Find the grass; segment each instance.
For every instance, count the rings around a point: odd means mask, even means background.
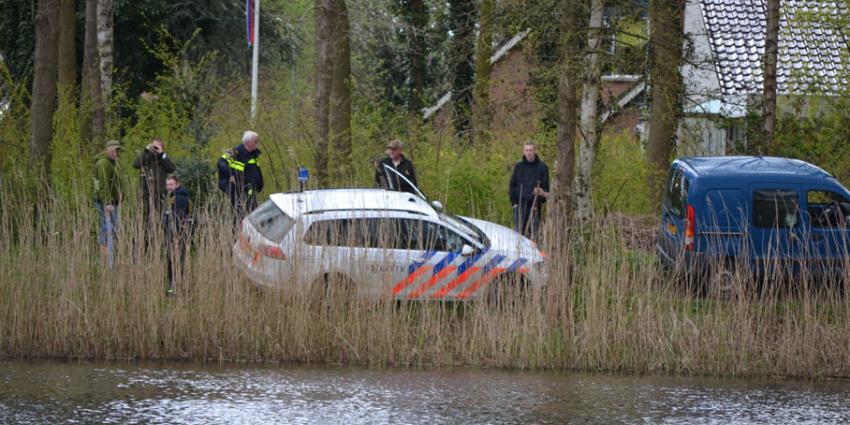
[[[773,290],[752,291],[730,299],[706,299],[692,296],[661,271],[653,255],[631,248],[630,230],[621,226],[600,226],[588,240],[572,239],[558,246],[548,244],[550,279],[545,288],[534,289],[519,301],[496,307],[483,304],[401,303],[386,299],[356,300],[289,287],[279,290],[260,290],[245,279],[233,264],[231,254],[234,233],[228,211],[217,204],[195,206],[199,222],[184,276],[177,281],[178,297],[165,298],[166,270],[161,233],[155,231],[146,250],[141,219],[126,207],[121,212],[121,234],[116,246],[116,264],[111,271],[102,264],[96,244],[95,211],[87,199],[36,198],[7,189],[0,193],[0,270],[0,356],[119,359],[191,359],[205,361],[294,362],[417,366],[421,365],[648,372],[733,376],[794,376],[799,377],[850,376],[850,316],[844,291],[816,291],[793,295]],[[561,240],[551,230],[562,227],[549,223],[547,241]]]

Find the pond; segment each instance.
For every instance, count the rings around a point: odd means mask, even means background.
[[[0,423],[52,424],[57,423],[174,424],[287,424],[312,423],[380,424],[491,423],[506,424],[617,423],[850,423],[850,380],[797,381],[793,380],[747,380],[683,377],[454,369],[402,369],[296,365],[250,366],[228,364],[108,362],[12,361],[0,361]]]

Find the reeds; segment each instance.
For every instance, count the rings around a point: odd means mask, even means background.
[[[0,218],[0,355],[10,357],[111,358],[134,359],[164,358],[215,361],[342,363],[377,365],[459,365],[487,367],[655,372],[721,375],[850,376],[850,325],[847,300],[841,288],[793,293],[773,289],[769,279],[761,289],[746,289],[737,296],[718,298],[695,296],[661,269],[653,252],[630,247],[622,226],[599,223],[589,237],[566,237],[560,223],[548,223],[546,237],[550,279],[547,285],[516,296],[517,301],[494,306],[483,303],[399,302],[388,299],[354,299],[339,291],[316,291],[284,284],[281,290],[260,289],[245,278],[233,263],[231,250],[236,236],[229,210],[216,204],[195,207],[197,224],[183,273],[176,281],[177,297],[167,298],[163,232],[158,228],[146,229],[138,213],[123,208],[113,270],[100,260],[96,239],[96,212],[88,199],[63,200],[46,196],[34,197],[7,189],[1,192],[2,214]]]

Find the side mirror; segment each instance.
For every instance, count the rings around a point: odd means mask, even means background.
[[[471,255],[475,252],[474,248],[467,244],[463,244],[461,251],[461,256],[462,256],[466,257]]]
[[[443,210],[443,206],[441,202],[436,200],[432,201],[431,200],[431,205],[438,210],[442,211]]]

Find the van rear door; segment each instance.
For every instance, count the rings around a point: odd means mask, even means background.
[[[803,230],[801,209],[802,201],[801,189],[798,185],[784,184],[768,184],[750,185],[750,254],[753,261],[760,266],[764,266],[766,270],[777,270],[788,271],[791,266],[795,270],[803,250]]]
[[[739,258],[744,251],[744,232],[747,221],[747,214],[745,198],[745,191],[740,189],[712,189],[706,191],[702,206],[697,216],[697,221],[699,229],[700,246],[705,246],[705,252],[715,258]]]
[[[664,260],[671,266],[679,262],[684,250],[684,244],[687,198],[687,190],[688,182],[682,169],[674,164],[671,168],[665,181],[664,192],[662,197],[660,237],[658,243],[658,249]]]

